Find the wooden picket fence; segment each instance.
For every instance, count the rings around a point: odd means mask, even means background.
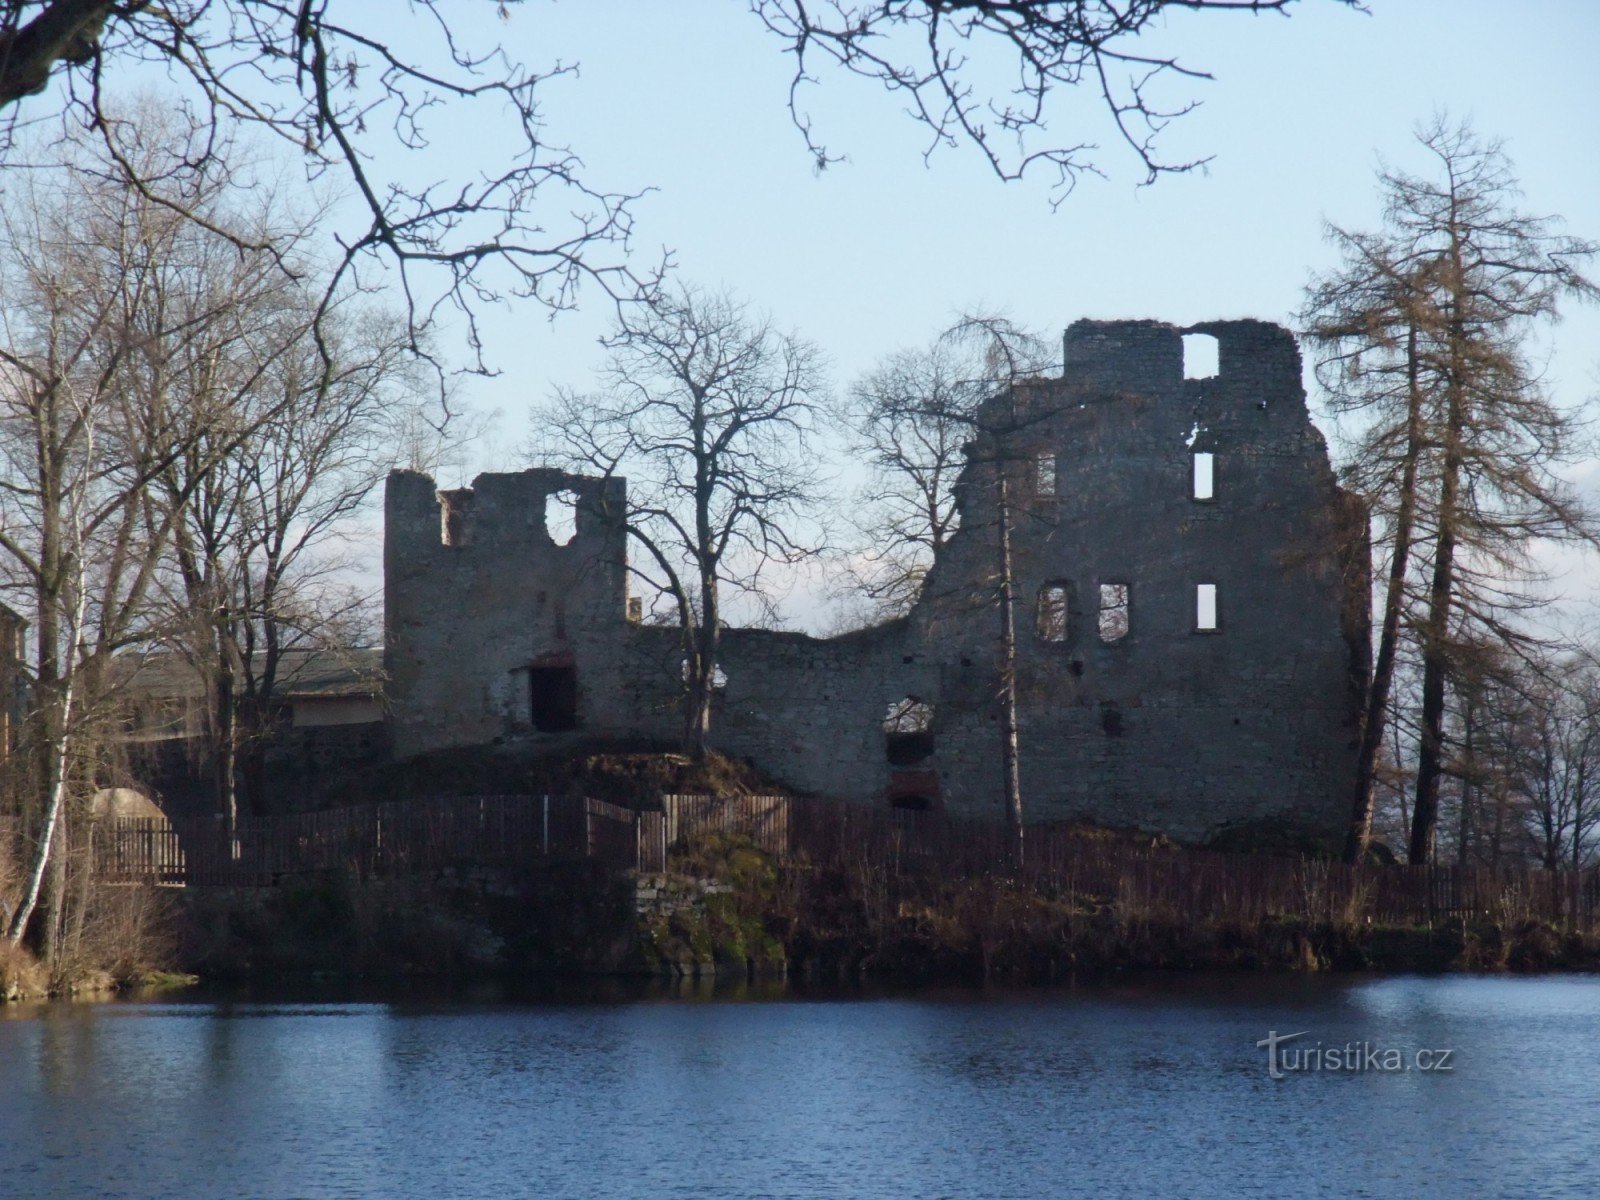
[[[97,872],[106,881],[205,886],[270,886],[294,877],[337,870],[375,879],[457,867],[514,867],[547,858],[588,858],[618,869],[635,870],[641,861],[640,840],[660,843],[661,813],[640,813],[592,798],[559,796],[493,795],[409,800],[240,822],[231,836],[217,821],[120,819],[98,823],[94,840]]]
[[[1572,930],[1600,930],[1600,869],[1552,872],[1529,868],[1352,866],[1315,860],[1188,850],[1096,836],[1065,827],[1029,826],[1019,864],[1007,828],[999,822],[780,796],[664,796],[659,811],[637,811],[584,797],[499,795],[410,800],[241,823],[231,838],[213,822],[107,821],[96,827],[96,864],[102,879],[171,885],[270,886],[302,875],[337,870],[378,878],[469,866],[513,868],[555,858],[592,860],[614,869],[650,873],[670,870],[678,854],[714,835],[741,839],[800,869],[843,869],[865,879],[904,882],[1005,877],[1041,893],[1064,896],[1130,917],[1254,921],[1280,914],[1338,923],[1432,926],[1447,922],[1542,920]]]

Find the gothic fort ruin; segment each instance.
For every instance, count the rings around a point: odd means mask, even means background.
[[[1065,334],[1062,376],[1027,381],[987,403],[1010,416],[992,454],[970,456],[957,490],[961,526],[935,564],[909,616],[835,639],[744,628],[724,631],[713,741],[792,787],[861,801],[1001,816],[995,470],[1008,471],[1016,588],[1021,772],[1028,821],[1082,819],[1199,839],[1264,821],[1318,832],[1341,828],[1353,776],[1359,694],[1367,672],[1368,568],[1364,511],[1336,485],[1323,439],[1308,419],[1297,347],[1287,330],[1259,321],[1214,322],[1185,330],[1155,321],[1077,322]],[[554,749],[580,735],[674,739],[680,730],[681,649],[675,629],[640,623],[629,603],[624,481],[537,470],[479,476],[470,489],[441,493],[427,475],[396,471],[387,482],[385,543],[387,700],[394,755],[517,740]],[[1185,378],[1184,335],[1215,338],[1218,369],[1208,378]],[[576,533],[561,545],[547,531],[546,512],[559,493],[576,495]]]

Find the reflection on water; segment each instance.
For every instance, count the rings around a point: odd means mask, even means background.
[[[1594,1196],[1593,1152],[1600,1147],[1600,1089],[1592,1059],[1600,1026],[1600,978],[1332,978],[1176,976],[1026,992],[793,990],[776,983],[729,988],[603,984],[532,995],[349,992],[250,993],[5,1010],[0,1025],[0,1197],[55,1197],[946,1196],[1155,1195]],[[1298,1045],[1452,1049],[1450,1072],[1325,1070],[1270,1079],[1261,1038],[1304,1030]]]

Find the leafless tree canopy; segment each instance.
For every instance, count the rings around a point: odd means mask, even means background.
[[[1470,685],[1501,650],[1528,657],[1539,643],[1520,618],[1539,603],[1529,548],[1537,538],[1597,540],[1595,521],[1561,476],[1560,468],[1583,455],[1583,420],[1548,394],[1529,354],[1529,337],[1538,325],[1558,317],[1560,300],[1600,296],[1582,270],[1600,245],[1562,234],[1555,219],[1518,212],[1516,180],[1502,148],[1441,116],[1418,134],[1435,167],[1427,176],[1386,172],[1379,178],[1386,206],[1384,227],[1376,232],[1329,231],[1345,262],[1308,291],[1308,335],[1323,354],[1317,368],[1336,412],[1356,414],[1361,423],[1345,479],[1368,500],[1374,515],[1374,544],[1386,566],[1382,618],[1357,783],[1349,853],[1359,854],[1370,812],[1370,785],[1388,709],[1387,693],[1407,640],[1421,668],[1416,799],[1410,834],[1412,862],[1424,862],[1432,852],[1440,778],[1446,768],[1446,690]]]
[[[33,619],[33,689],[24,740],[34,764],[32,794],[11,795],[31,838],[26,888],[6,932],[19,941],[42,902],[47,956],[56,959],[69,909],[65,863],[83,848],[87,799],[105,781],[106,753],[122,717],[119,689],[132,673],[125,649],[182,644],[216,681],[250,656],[253,637],[307,629],[302,600],[315,550],[376,482],[399,441],[384,432],[422,394],[397,377],[404,323],[351,305],[325,308],[326,294],[297,250],[311,229],[262,195],[229,188],[225,166],[191,168],[194,127],[146,110],[127,162],[161,195],[134,188],[106,161],[104,144],[68,139],[54,168],[23,172],[0,206],[0,466],[0,590]],[[241,248],[241,232],[264,248]]]
[[[925,157],[942,146],[971,145],[1002,180],[1017,180],[1035,168],[1051,175],[1059,196],[1066,194],[1084,173],[1100,174],[1098,145],[1075,123],[1061,122],[1067,137],[1051,130],[1052,96],[1085,88],[1102,103],[1119,140],[1138,160],[1149,183],[1162,174],[1192,170],[1207,159],[1167,161],[1155,145],[1163,128],[1195,107],[1195,101],[1166,102],[1158,97],[1162,81],[1208,81],[1211,76],[1168,55],[1150,52],[1140,41],[1174,12],[1286,13],[1295,0],[818,0],[750,0],[752,9],[795,58],[789,110],[819,168],[839,159],[829,151],[802,104],[802,86],[817,81],[813,71],[819,61],[876,83],[905,102],[909,113],[931,134]],[[1010,77],[1010,87],[997,91],[993,81]],[[1365,7],[1357,0],[1338,0],[1353,8]]]
[[[902,614],[915,602],[932,559],[954,531],[959,520],[954,489],[970,445],[979,433],[979,406],[1014,380],[1053,370],[1053,350],[1044,339],[998,314],[966,313],[927,347],[893,353],[850,387],[838,414],[849,438],[851,456],[870,469],[869,480],[857,491],[850,518],[856,534],[839,582],[867,600],[866,618],[877,620]]]
[[[343,231],[329,292],[398,281],[419,351],[424,332],[443,307],[463,313],[477,368],[486,368],[474,313],[482,302],[521,298],[557,311],[572,306],[584,281],[619,299],[650,295],[660,271],[635,272],[627,257],[636,192],[609,191],[589,183],[574,152],[545,140],[537,99],[542,85],[577,68],[558,59],[542,70],[518,62],[499,45],[470,47],[460,14],[440,0],[379,4],[345,0],[0,0],[0,161],[9,160],[19,125],[49,123],[96,132],[133,185],[170,204],[126,158],[126,89],[164,75],[174,105],[198,134],[192,169],[217,157],[217,144],[250,135],[300,156],[311,179],[329,179],[358,200],[361,216]],[[801,106],[799,92],[819,60],[883,85],[931,132],[930,147],[968,143],[1002,179],[1017,179],[1036,167],[1053,172],[1061,195],[1085,172],[1098,172],[1099,147],[1074,124],[1066,140],[1049,130],[1053,95],[1084,90],[1097,98],[1148,179],[1198,166],[1204,159],[1167,161],[1155,146],[1162,128],[1194,105],[1160,99],[1159,80],[1202,81],[1207,74],[1144,47],[1170,12],[1283,13],[1296,0],[874,0],[868,3],[749,0],[752,12],[795,58],[790,111],[819,167],[833,160]],[[472,177],[436,181],[408,154],[468,132],[485,159]]]
[[[164,75],[173,106],[197,134],[186,170],[230,168],[223,146],[246,137],[301,157],[311,180],[325,179],[358,198],[361,217],[340,233],[340,254],[325,293],[398,281],[417,341],[443,306],[463,312],[479,368],[484,364],[473,315],[477,303],[502,299],[529,300],[553,310],[570,307],[585,280],[615,297],[633,297],[650,285],[625,263],[634,195],[592,188],[573,153],[544,139],[537,99],[541,85],[574,69],[558,63],[542,73],[512,59],[501,47],[473,50],[458,38],[459,21],[440,0],[365,5],[334,0],[0,0],[0,161],[14,158],[20,126],[46,124],[95,132],[129,183],[159,204],[177,203],[129,157],[128,89]],[[473,177],[441,181],[397,150],[420,152],[469,128],[483,158]],[[245,231],[234,231],[236,241],[259,247]]]
[[[724,584],[762,599],[755,588],[764,567],[776,560],[792,562],[816,552],[803,530],[818,487],[815,459],[808,444],[815,408],[825,395],[825,368],[816,348],[726,295],[686,287],[659,299],[655,305],[626,311],[609,341],[610,357],[598,394],[562,392],[545,412],[536,414],[539,456],[582,471],[624,475],[629,480],[628,530],[646,554],[633,570],[672,604],[684,637],[687,749],[703,754],[718,671],[715,656],[721,627]]]

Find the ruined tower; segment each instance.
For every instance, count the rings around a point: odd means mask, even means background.
[[[987,401],[958,491],[960,522],[909,617],[833,639],[761,630],[725,630],[712,741],[794,787],[862,801],[1001,817],[996,482],[1004,474],[1012,501],[1021,769],[1027,820],[1091,820],[1199,839],[1255,822],[1316,833],[1340,828],[1354,765],[1357,713],[1367,667],[1368,574],[1364,511],[1336,486],[1323,439],[1308,419],[1295,340],[1283,328],[1256,321],[1213,322],[1186,330],[1154,321],[1077,322],[1066,332],[1062,375],[1023,381]],[[628,614],[623,481],[532,471],[479,477],[468,491],[439,493],[427,476],[398,471],[389,481],[385,553],[389,695],[397,754],[517,738],[557,745],[575,732],[673,740],[682,658],[675,629],[640,624]],[[576,501],[576,534],[560,545],[546,530],[546,508],[563,493]],[[1215,341],[1216,367],[1185,370],[1185,339]]]

